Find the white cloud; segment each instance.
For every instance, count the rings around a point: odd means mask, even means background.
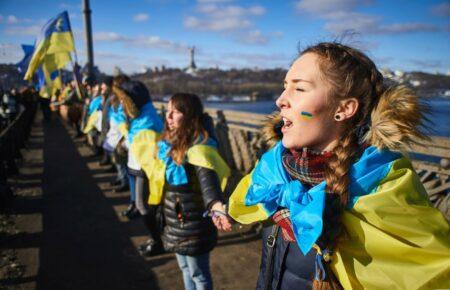
[[[138,22],[144,22],[148,20],[149,19],[149,15],[145,13],[140,13],[133,16],[133,21]]]
[[[223,2],[232,2],[228,1],[202,0],[204,1],[196,1],[199,3],[196,8],[196,14],[185,17],[183,23],[185,28],[201,31],[208,31],[220,33],[230,37],[243,44],[265,44],[269,42],[270,38],[274,37],[278,37],[279,33],[264,33],[260,30],[256,28],[253,22],[254,18],[263,16],[266,12],[266,8],[259,5],[245,6],[239,5],[223,4]]]
[[[9,35],[15,35],[34,36],[38,36],[40,33],[41,29],[41,25],[32,25],[28,26],[12,26],[6,27],[3,32]]]
[[[140,36],[132,37],[126,36],[113,32],[98,32],[94,34],[94,41],[109,42],[119,42],[131,47],[152,48],[170,50],[170,51],[181,52],[185,53],[189,47],[187,45],[167,40],[162,39],[158,36]]]
[[[261,31],[257,30],[251,30],[253,31],[248,31],[248,32],[244,34],[239,36],[238,39],[241,42],[247,44],[266,44],[268,41],[268,37],[262,34]]]
[[[5,43],[0,43],[0,63],[16,63],[20,61],[24,55],[21,47],[19,44]]]
[[[28,18],[20,18],[14,15],[12,15],[4,16],[0,14],[0,23],[13,24],[25,23],[29,23],[33,21],[32,20]]]
[[[203,19],[203,20],[193,16],[184,19],[184,27],[205,31],[233,31],[239,29],[251,27],[252,25],[250,21],[245,19],[237,18],[225,18],[219,21],[215,19]]]
[[[221,65],[229,68],[234,67],[255,67],[264,68],[285,67],[289,66],[293,59],[283,54],[276,54],[278,53],[270,54],[241,53],[228,53],[220,56],[219,58],[221,61]],[[214,62],[211,59],[210,62]]]
[[[362,5],[367,5],[373,2],[369,0],[360,1],[356,0],[302,0],[297,2],[296,6],[299,12],[303,12],[320,18],[326,20],[324,27],[328,31],[339,34],[349,31],[353,31],[366,34],[396,34],[422,32],[432,32],[440,30],[437,26],[424,23],[400,23],[384,24],[382,17],[372,15],[364,13],[355,12],[355,9]]]
[[[196,8],[199,15],[193,16],[189,16],[184,19],[184,25],[186,28],[206,31],[227,32],[239,30],[244,28],[248,28],[254,26],[250,19],[252,17],[264,15],[266,11],[264,7],[256,5],[248,8],[236,5],[218,5],[215,3],[207,2],[203,2]]]
[[[301,11],[313,14],[318,14],[322,16],[326,16],[328,14],[337,12],[342,11],[348,11],[352,10],[358,6],[362,4],[367,4],[372,1],[365,0],[359,1],[361,0],[302,0],[297,2],[296,6],[299,11]]]
[[[125,41],[126,39],[126,37],[114,32],[95,32],[93,36],[94,41],[112,41],[110,42],[117,41]]]

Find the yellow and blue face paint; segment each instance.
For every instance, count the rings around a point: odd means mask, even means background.
[[[307,112],[305,111],[301,111],[301,113],[300,114],[303,119],[309,120],[313,118],[313,117],[312,113]]]

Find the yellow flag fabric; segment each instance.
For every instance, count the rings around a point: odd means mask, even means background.
[[[245,198],[247,191],[249,187],[252,182],[252,172],[244,177],[239,183],[233,193],[229,200],[229,209],[228,213],[233,219],[242,224],[250,224],[259,221],[264,221],[269,217],[267,213],[261,204],[250,206],[245,206]]]
[[[46,83],[48,85],[52,84],[53,80],[51,78],[51,74],[57,71],[65,66],[71,59],[70,54],[68,53],[57,53],[55,54],[48,54],[43,58],[41,63],[43,72],[45,77]]]
[[[227,164],[220,155],[217,150],[217,149],[211,146],[200,144],[191,147],[187,152],[187,159],[189,163],[195,166],[203,167],[208,169],[213,170],[217,173],[221,186],[221,189],[224,190],[227,184],[227,180],[231,173],[230,169]]]
[[[344,289],[423,289],[450,288],[450,232],[448,223],[440,212],[429,204],[426,192],[421,183],[410,162],[405,158],[395,161],[391,170],[384,180],[382,180],[376,192],[360,197],[353,209],[344,213],[343,218],[346,234],[338,243],[333,261],[332,268]]]
[[[359,196],[351,208],[344,210],[343,217],[344,233],[340,238],[334,250],[331,267],[344,289],[450,289],[450,228],[442,213],[429,203],[427,193],[414,170],[410,161],[404,157],[399,157],[391,162],[388,170],[377,183],[375,188],[367,194]],[[246,195],[252,183],[252,174],[248,174],[240,183],[230,198],[229,207],[229,213],[235,220],[245,224],[265,220],[269,216],[262,206],[245,206]]]
[[[217,173],[221,185],[221,189],[224,190],[227,184],[227,180],[231,173],[230,169],[226,163],[222,158],[216,148],[207,145],[197,144],[188,149],[187,154],[187,162],[195,166],[198,166],[213,170]],[[163,196],[163,192],[165,181],[165,171],[166,167],[163,161],[157,158],[155,158],[153,162],[152,168],[147,176],[149,177],[150,193],[148,203],[153,205],[157,205],[161,203]]]
[[[166,166],[162,160],[155,158],[153,166],[151,171],[149,176],[148,174],[150,191],[148,202],[151,205],[158,205],[161,203],[163,195],[163,191],[165,183],[165,174]]]
[[[88,133],[95,128],[95,124],[97,123],[97,119],[99,118],[99,114],[103,113],[100,111],[94,111],[88,118],[88,120],[84,129],[83,128],[83,133],[87,134]]]
[[[125,136],[125,139],[128,135],[128,124],[125,122],[123,122],[119,124],[118,127],[119,132],[124,136]]]
[[[139,164],[144,172],[146,173],[147,177],[151,177],[152,166],[155,154],[156,142],[157,137],[158,138],[159,134],[152,130],[148,129],[145,129],[140,131],[134,136],[133,141],[130,147],[131,152],[136,160]]]

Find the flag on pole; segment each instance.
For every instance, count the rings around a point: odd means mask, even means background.
[[[41,65],[45,76],[46,81],[51,81],[51,74],[55,71],[64,67],[71,59],[70,52],[74,51],[74,42],[69,19],[67,11],[64,11],[47,22],[42,29],[26,73],[24,79],[27,80],[31,80],[36,69]]]

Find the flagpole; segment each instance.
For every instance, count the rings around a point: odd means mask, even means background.
[[[73,78],[75,81],[75,88],[80,99],[84,101],[85,97],[82,93],[82,91],[80,87],[80,83],[78,79],[77,71],[76,70],[76,66],[78,66],[78,64],[75,60],[75,63],[72,59],[71,62],[73,73]],[[76,59],[76,56],[75,57]]]
[[[87,69],[88,79],[92,81],[93,73],[93,68],[94,64],[93,53],[92,32],[91,19],[91,11],[90,7],[89,0],[82,0],[83,6],[84,19],[85,33],[85,38],[87,54]]]

